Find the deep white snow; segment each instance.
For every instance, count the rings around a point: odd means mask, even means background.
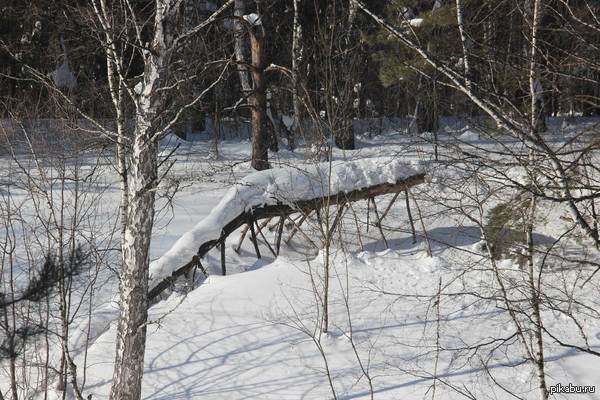
[[[257,261],[250,242],[246,239],[239,254],[232,250],[239,236],[233,235],[226,249],[229,276],[218,276],[218,251],[212,251],[203,262],[211,276],[196,282],[197,287],[185,295],[178,291],[151,308],[143,391],[143,399],[297,399],[320,400],[333,398],[327,371],[338,399],[370,399],[370,388],[365,372],[371,377],[375,399],[429,399],[433,397],[447,399],[465,399],[459,390],[467,390],[478,399],[514,399],[501,386],[524,399],[538,399],[533,366],[525,361],[519,344],[488,346],[476,352],[463,348],[513,336],[512,320],[499,302],[469,295],[473,292],[491,296],[498,293],[483,250],[479,226],[439,204],[458,204],[476,191],[469,183],[452,192],[445,184],[454,180],[465,182],[471,172],[446,166],[427,169],[432,181],[411,191],[421,208],[412,207],[413,216],[422,215],[424,224],[417,223],[417,243],[413,244],[403,198],[392,207],[384,224],[390,249],[385,249],[377,228],[366,230],[367,204],[359,201],[346,214],[342,226],[344,241],[335,241],[329,260],[299,235],[282,249],[282,255],[274,260],[261,239],[262,259]],[[358,150],[349,153],[333,149],[332,181],[327,180],[329,164],[304,161],[319,154],[309,147],[271,154],[276,170],[249,174],[249,141],[223,141],[218,148],[217,161],[211,140],[190,143],[168,136],[162,144],[162,155],[173,153],[177,161],[163,184],[177,182],[182,186],[170,203],[161,198],[151,250],[153,280],[188,261],[200,241],[220,233],[223,222],[252,206],[298,200],[317,194],[352,190],[367,184],[389,182],[418,170],[421,161],[431,154],[431,137],[411,138],[391,130],[381,135],[357,137]],[[112,378],[116,324],[116,278],[103,269],[94,295],[90,324],[85,310],[75,319],[70,340],[81,383],[86,369],[84,395],[107,400]],[[561,347],[547,337],[546,355],[549,384],[598,384],[599,358]],[[552,256],[542,276],[548,295],[559,295],[564,288],[575,290],[586,305],[598,308],[598,277],[581,289],[581,270]],[[586,307],[574,304],[571,310],[583,325],[577,327],[568,315],[545,309],[543,315],[545,329],[581,345],[579,329],[585,329],[591,348],[600,349],[600,322],[586,316]],[[549,202],[540,207],[544,222],[538,225],[536,241],[551,243],[570,226],[565,210]],[[91,192],[103,197],[99,214],[101,220],[115,220],[119,196],[115,174],[108,166],[102,180]],[[472,151],[508,148],[519,145],[507,140],[500,143],[476,136],[472,130],[456,129],[438,136],[438,140],[472,147]],[[319,295],[322,291],[325,260],[331,265],[330,332],[319,335]],[[526,278],[522,269],[511,260],[500,261],[501,272],[517,287]],[[560,246],[559,253],[583,258],[588,249],[575,239]],[[555,133],[557,140],[568,140],[577,129],[577,124],[563,123]],[[314,219],[303,225],[311,240],[322,243]],[[518,180],[524,171],[507,165],[505,175]],[[6,393],[8,373],[4,364],[0,374],[0,388]],[[598,394],[583,396],[565,395],[556,399],[598,399]],[[379,197],[380,213],[392,196]],[[0,172],[9,174],[8,161],[3,157]],[[437,291],[440,283],[446,295],[437,303]],[[89,332],[91,346],[86,354],[83,350]],[[360,238],[356,235],[356,220],[362,225]],[[51,389],[48,399],[63,398]],[[265,228],[266,240],[273,240],[273,233]],[[432,257],[426,256],[429,239]],[[37,382],[33,372],[27,382]]]

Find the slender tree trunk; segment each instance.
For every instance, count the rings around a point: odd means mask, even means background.
[[[526,236],[527,242],[527,257],[529,277],[530,294],[533,313],[532,319],[534,324],[535,350],[535,356],[534,361],[536,365],[540,400],[544,400],[548,399],[549,394],[545,378],[545,366],[542,330],[542,322],[540,310],[539,284],[537,288],[536,287],[534,276],[533,245],[533,229],[535,213],[536,199],[532,194],[530,202]],[[531,128],[534,135],[545,130],[545,117],[540,98],[543,99],[541,84],[538,78],[538,74],[537,61],[539,26],[541,18],[541,4],[540,0],[533,0],[531,19],[531,41],[529,75],[529,84]],[[529,158],[532,165],[536,165],[534,149],[530,150]],[[536,179],[534,167],[533,172],[534,185]]]
[[[7,222],[5,226],[3,249],[1,256],[0,271],[4,274],[5,261],[7,261],[9,270],[8,273],[8,294],[0,292],[0,303],[4,303],[7,299],[10,304],[2,307],[3,311],[5,336],[9,351],[9,359],[10,393],[13,399],[18,399],[17,373],[16,366],[17,353],[16,348],[16,328],[17,324],[16,317],[15,290],[14,261],[14,245],[10,235],[11,228]],[[9,201],[7,205],[5,221],[11,221],[12,215],[11,203]],[[10,308],[10,316],[9,313],[9,306]]]
[[[241,87],[244,96],[248,96],[252,90],[252,87],[250,79],[250,74],[247,67],[242,64],[248,64],[249,58],[248,43],[247,45],[246,33],[241,22],[238,18],[234,20],[235,38],[234,49],[235,53],[235,57],[238,64],[237,69]],[[234,5],[234,16],[242,18],[246,13],[246,0],[235,0]]]
[[[530,23],[532,28],[531,34],[529,75],[530,117],[531,128],[536,132],[542,132],[546,130],[545,123],[545,114],[543,104],[543,94],[542,85],[539,79],[539,73],[537,63],[537,57],[539,42],[539,27],[541,19],[541,5],[539,0],[534,0],[532,9],[531,19]]]
[[[251,164],[254,169],[259,170],[264,170],[269,168],[268,151],[269,139],[266,127],[267,118],[266,113],[267,102],[266,99],[266,84],[264,75],[265,63],[265,47],[264,32],[262,24],[254,24],[251,28],[252,73],[253,84],[254,88],[250,97],[251,113],[252,141],[252,157]]]
[[[137,400],[141,398],[141,387],[144,363],[148,301],[148,282],[149,250],[154,214],[155,193],[154,189],[157,181],[157,161],[158,147],[156,142],[150,139],[151,132],[143,116],[139,116],[138,126],[134,141],[128,178],[129,188],[129,204],[124,236],[122,240],[122,268],[120,276],[119,298],[120,310],[117,333],[116,358],[110,399],[115,400]]]
[[[462,50],[463,54],[463,64],[465,81],[465,85],[468,90],[472,90],[471,71],[470,67],[469,52],[468,40],[465,32],[462,0],[455,0],[456,4],[456,15],[457,23],[459,30]]]
[[[281,127],[281,119],[278,112],[277,107],[273,104],[273,100],[271,96],[267,95],[266,105],[268,121],[269,145],[269,149],[273,152],[278,152],[279,148],[278,139],[282,130]]]
[[[66,354],[65,349],[68,342],[68,323],[67,300],[65,285],[66,276],[65,271],[65,262],[63,250],[64,246],[64,230],[63,228],[64,216],[64,187],[64,181],[60,193],[61,201],[59,215],[59,220],[57,221],[58,229],[57,256],[58,270],[59,308],[61,327],[61,333],[60,337],[61,349],[61,357],[59,363],[59,381],[57,386],[57,390],[62,391],[62,400],[66,399],[66,387],[67,379]],[[63,171],[58,174],[65,173]]]
[[[295,147],[296,139],[300,136],[301,132],[302,106],[299,91],[301,75],[300,70],[302,62],[302,55],[303,51],[302,42],[302,27],[300,21],[300,6],[301,0],[294,0],[294,14],[293,27],[292,50],[292,97],[294,118],[291,133],[288,138],[288,145],[292,151]]]
[[[323,286],[323,312],[321,329],[323,333],[327,333],[329,326],[329,292],[330,270],[330,241],[329,236],[326,240],[326,245],[324,249],[324,269]]]
[[[158,183],[158,144],[155,135],[161,122],[157,115],[165,110],[165,96],[157,90],[163,81],[169,55],[167,45],[171,40],[168,21],[173,11],[161,0],[157,0],[153,43],[153,51],[144,53],[145,70],[142,89],[136,100],[136,110],[135,129],[127,166],[127,209],[121,241],[122,266],[119,278],[119,303],[120,311],[117,330],[115,362],[110,400],[139,400],[141,396],[148,308],[149,249],[154,220],[155,190]]]
[[[527,226],[527,251],[528,273],[531,305],[533,314],[532,319],[534,325],[535,351],[536,356],[534,361],[537,374],[540,400],[544,400],[548,399],[549,394],[545,378],[545,363],[543,337],[543,328],[540,307],[539,285],[536,286],[535,271],[533,257],[534,250],[533,233],[533,219],[535,212],[535,199],[532,195],[529,216],[529,220]]]
[[[11,305],[12,311],[12,321],[9,321],[8,308],[9,307],[5,307],[3,314],[4,320],[4,324],[6,328],[6,335],[9,349],[14,350],[15,348],[15,338],[14,331],[10,327],[15,327],[14,309],[15,305],[13,304]],[[14,399],[18,399],[18,391],[16,373],[16,355],[14,351],[13,354],[10,354],[9,364],[10,386],[10,390]],[[0,293],[0,300],[4,299],[3,293]],[[11,295],[13,295],[13,302],[14,300],[14,291],[11,290]],[[12,287],[12,276],[10,281]],[[12,274],[12,269],[11,271],[11,276]]]

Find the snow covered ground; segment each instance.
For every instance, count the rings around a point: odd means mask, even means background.
[[[462,399],[451,387],[459,389],[464,385],[478,398],[510,398],[486,376],[486,370],[500,383],[526,398],[536,398],[534,373],[530,365],[524,363],[519,353],[483,355],[492,359],[480,359],[469,354],[458,355],[450,349],[494,337],[504,337],[511,333],[508,317],[493,306],[482,308],[475,304],[445,300],[440,307],[441,318],[438,326],[433,301],[439,278],[446,284],[459,273],[446,256],[424,257],[422,250],[408,248],[404,250],[362,252],[335,263],[332,331],[318,338],[318,308],[311,292],[311,276],[320,265],[294,261],[281,257],[275,262],[248,272],[226,277],[212,276],[184,299],[174,296],[153,309],[152,318],[161,320],[149,330],[144,396],[149,399],[325,399],[333,397],[329,387],[326,364],[339,399],[370,398],[369,384],[360,367],[359,358],[372,380],[376,399],[430,398],[433,385],[437,383],[438,397]],[[591,385],[600,372],[596,359],[556,348],[549,355],[550,375],[558,382]],[[91,390],[98,395],[107,392],[111,381],[112,349],[115,331],[113,326],[91,349],[88,376]],[[439,325],[441,346],[446,349],[436,353],[435,343]],[[352,330],[346,312],[344,298],[350,303]],[[383,290],[410,296],[399,300],[397,296],[382,294]]]
[[[386,249],[376,226],[367,227],[367,205],[360,201],[344,218],[341,236],[334,241],[330,256],[310,246],[300,234],[274,259],[262,243],[263,259],[257,261],[248,240],[238,254],[232,250],[239,237],[233,234],[226,250],[229,276],[221,277],[218,250],[213,250],[203,262],[211,274],[192,291],[175,293],[151,309],[143,390],[145,399],[377,399],[467,398],[486,399],[538,398],[535,367],[525,360],[511,317],[499,299],[495,275],[481,246],[479,227],[451,207],[458,195],[473,192],[473,186],[450,189],[450,183],[469,174],[460,168],[430,168],[430,181],[412,192],[419,206],[411,211],[424,217],[423,224],[417,223],[418,241],[413,243],[404,201],[397,201],[383,224],[390,249]],[[214,161],[210,142],[182,143],[175,153],[177,161],[166,183],[180,187],[170,203],[162,199],[150,256],[156,261],[211,211],[225,195],[229,186],[249,173],[249,142],[222,142],[218,161]],[[114,311],[115,279],[108,277],[95,302],[91,333],[93,343],[86,354],[80,346],[89,326],[84,315],[71,332],[79,371],[86,367],[84,392],[96,399],[107,399],[111,381],[115,334]],[[548,338],[546,350],[548,384],[600,385],[600,361],[597,357],[565,348]],[[600,349],[600,322],[585,311],[585,307],[600,307],[597,279],[576,292],[585,301],[571,311],[584,325],[579,327],[566,314],[550,310],[543,311],[544,324],[548,331],[577,342],[580,327],[586,332],[591,349]],[[428,161],[431,143],[418,143],[392,131],[380,136],[358,138],[359,150],[348,152],[334,150],[334,160],[387,156],[405,162]],[[550,257],[553,267],[547,269],[542,280],[549,293],[560,295],[562,287],[578,288],[580,272]],[[548,206],[536,232],[539,242],[552,242],[565,228],[562,208]],[[321,157],[315,149],[303,148],[294,153],[284,150],[273,156],[275,165],[309,166]],[[331,265],[330,330],[325,334],[319,333],[324,263]],[[504,279],[513,283],[509,296],[517,301],[527,277],[521,267],[505,259],[500,266]],[[498,146],[465,129],[441,140],[459,142],[476,150]],[[569,240],[560,251],[583,254],[586,245]],[[118,204],[118,190],[104,191],[106,203]],[[305,226],[312,239],[320,244],[314,220]],[[575,396],[585,399],[600,398],[599,393]],[[385,207],[392,196],[384,196],[379,207]],[[107,179],[107,186],[115,190],[116,180]],[[164,154],[174,149],[172,145],[164,144]],[[360,238],[356,232],[356,221],[361,227]],[[7,382],[0,374],[0,388]],[[511,175],[520,172],[507,167]],[[555,395],[567,399],[574,395]]]

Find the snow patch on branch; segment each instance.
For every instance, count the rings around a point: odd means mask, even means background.
[[[257,26],[261,25],[262,23],[261,17],[257,14],[256,13],[252,13],[250,14],[244,15],[242,18],[250,24],[250,25]]]

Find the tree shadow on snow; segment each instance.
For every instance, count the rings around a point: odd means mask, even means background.
[[[429,240],[432,252],[435,255],[449,248],[463,248],[475,245],[482,240],[481,229],[477,226],[459,226],[455,227],[438,227],[430,229],[425,232],[417,229],[416,233],[417,239],[415,244],[411,235],[401,238],[388,239],[389,248],[395,250],[406,251],[419,249],[426,245],[426,241]],[[375,239],[365,243],[364,250],[372,252],[385,250],[384,244],[380,237],[374,237]],[[549,236],[537,233],[534,233],[534,242],[538,245],[545,246],[549,246],[555,242],[555,239]]]

